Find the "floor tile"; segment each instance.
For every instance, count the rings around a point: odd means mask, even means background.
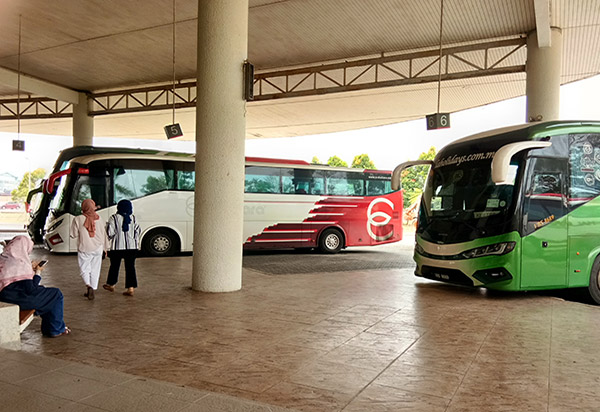
[[[513,412],[517,411],[522,412],[542,412],[547,410],[549,402],[537,399],[526,399],[519,397],[515,397],[510,393],[497,393],[482,391],[471,391],[467,389],[460,389],[452,400],[445,412]]]
[[[444,412],[448,403],[447,399],[401,390],[395,388],[374,384],[371,385],[362,392],[343,409],[344,412],[394,412],[398,411],[417,412]]]
[[[35,388],[36,391],[46,394],[74,401],[78,401],[106,390],[114,387],[114,385],[95,380],[58,371],[52,371],[23,380],[19,382],[20,387]]]
[[[286,380],[301,385],[330,390],[350,394],[355,394],[370,383],[377,375],[378,371],[371,370],[344,364],[320,361],[315,362],[301,369]]]
[[[92,396],[79,402],[91,406],[101,408],[104,410],[118,412],[145,412],[149,411],[158,412],[173,412],[178,411],[190,404],[170,397],[158,394],[151,394],[141,391],[136,391],[129,388],[117,387]]]
[[[449,399],[452,397],[462,381],[464,375],[443,372],[436,370],[427,369],[422,367],[404,363],[401,361],[396,361],[390,366],[379,376],[375,379],[374,383],[383,386],[387,386],[413,392]]]
[[[324,389],[287,382],[281,382],[260,394],[260,399],[270,404],[280,405],[306,412],[340,411],[350,400],[354,396],[350,394],[345,394],[338,391]]]

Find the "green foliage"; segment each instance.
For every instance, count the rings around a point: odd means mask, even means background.
[[[142,193],[146,194],[146,195],[159,192],[167,189],[167,183],[166,176],[148,176],[145,184],[141,188]]]
[[[407,208],[411,206],[419,197],[422,194],[426,178],[430,167],[427,165],[423,165],[419,166],[415,166],[407,168],[402,172],[401,179],[403,194],[404,207]],[[434,160],[436,153],[435,147],[431,147],[428,151],[422,153],[417,160]]]
[[[361,154],[354,157],[351,167],[353,168],[357,168],[366,169],[376,170],[376,168],[373,162],[372,162],[367,154]]]
[[[317,156],[313,156],[313,157],[310,163],[313,164],[321,164],[321,162],[318,158]]]
[[[348,167],[348,164],[340,158],[339,157],[334,155],[335,156],[330,157],[327,162],[328,165],[334,167]]]
[[[250,193],[279,193],[279,178],[275,176],[266,176],[263,178],[246,178],[245,185],[245,192]]]
[[[41,180],[45,176],[46,172],[43,168],[39,168],[31,172],[26,172],[23,177],[18,187],[11,192],[11,196],[13,201],[18,202],[24,202],[26,199],[29,191],[37,186]]]

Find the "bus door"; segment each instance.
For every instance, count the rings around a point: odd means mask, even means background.
[[[523,229],[521,265],[521,288],[530,289],[566,286],[567,274],[567,218],[560,219],[566,214],[565,178],[566,174],[566,160],[558,158],[530,158],[530,164],[528,177],[525,183],[523,218]]]

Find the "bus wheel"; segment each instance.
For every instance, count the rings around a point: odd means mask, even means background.
[[[591,298],[596,304],[600,304],[600,257],[597,257],[594,263],[591,271],[589,284],[588,289],[588,293]]]
[[[323,231],[319,239],[319,248],[322,252],[331,254],[339,252],[343,246],[343,235],[339,230],[330,228]]]
[[[146,253],[151,256],[171,256],[176,253],[178,245],[178,237],[174,232],[168,229],[156,229],[149,232],[143,239],[143,248]]]

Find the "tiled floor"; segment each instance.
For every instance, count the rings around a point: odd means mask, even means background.
[[[42,355],[0,349],[0,410],[8,412],[100,412],[104,411],[143,412],[163,411],[174,412],[232,412],[236,411],[257,412],[293,412],[291,410],[267,405],[227,395],[212,393],[165,382],[98,368]]]
[[[120,372],[302,411],[554,411],[600,411],[600,360],[596,349],[600,343],[600,307],[532,294],[507,294],[460,288],[414,278],[412,268],[289,275],[266,275],[246,268],[243,272],[243,290],[226,294],[204,294],[191,291],[191,256],[137,260],[140,287],[132,298],[98,289],[94,302],[84,299],[75,256],[50,256],[44,283],[59,286],[65,295],[65,317],[73,335],[55,340],[40,337],[38,319],[23,333],[23,351],[74,362],[101,367],[108,375]],[[65,399],[87,395],[70,379],[57,370],[54,384]],[[118,411],[119,400],[104,398],[91,406]],[[135,402],[129,397],[125,386],[115,391],[117,399]]]

